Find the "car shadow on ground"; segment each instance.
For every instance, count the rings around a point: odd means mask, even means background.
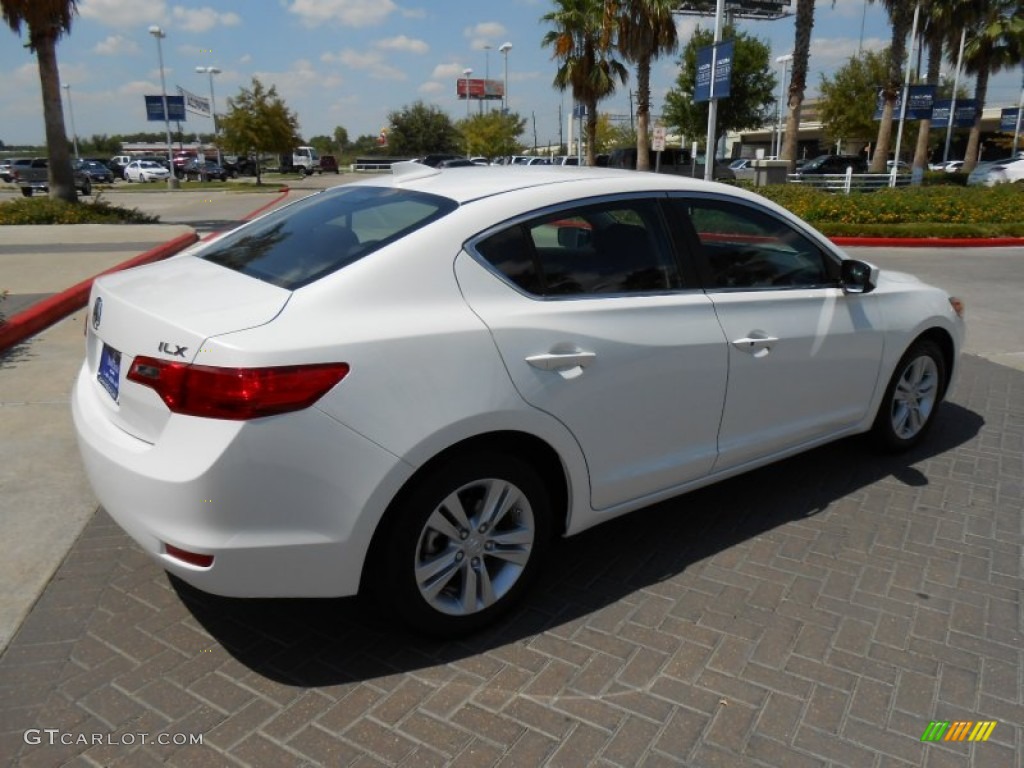
[[[917,467],[968,442],[978,434],[985,420],[977,413],[947,401],[931,435],[915,450],[898,456],[876,454],[862,437],[847,439],[626,515],[556,544],[549,553],[548,562],[520,607],[490,628],[462,640],[443,642],[412,634],[386,620],[357,599],[229,599],[206,594],[169,575],[170,583],[193,616],[230,654],[253,671],[285,685],[311,687],[353,682],[444,664],[522,641],[542,632],[565,634],[566,625],[619,601],[673,579],[701,561],[785,525],[822,514],[852,515],[839,536],[871,538],[873,521],[858,520],[856,503],[848,509],[840,503],[885,480],[895,489],[929,486],[928,475]],[[838,551],[844,544],[832,542]]]

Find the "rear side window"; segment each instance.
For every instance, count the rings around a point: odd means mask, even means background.
[[[204,259],[255,278],[291,290],[313,282],[422,227],[456,209],[459,205],[451,199],[407,190],[373,187],[351,186],[311,197],[273,213],[256,223],[224,237],[202,255]]]
[[[507,279],[527,293],[550,296],[656,293],[683,288],[673,251],[662,223],[658,205],[652,200],[628,200],[591,205],[542,216],[513,226],[490,236],[476,244],[476,251]]]

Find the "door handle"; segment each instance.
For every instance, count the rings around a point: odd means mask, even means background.
[[[537,369],[560,372],[567,371],[577,368],[584,368],[591,364],[596,358],[596,352],[575,351],[571,352],[556,352],[544,353],[525,357],[526,362]]]
[[[764,336],[750,336],[732,340],[731,344],[738,349],[751,353],[756,357],[760,357],[769,353],[774,343],[779,342],[778,337]]]

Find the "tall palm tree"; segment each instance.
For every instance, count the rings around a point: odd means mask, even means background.
[[[870,168],[871,173],[882,173],[886,171],[896,103],[903,88],[903,68],[907,54],[906,41],[911,30],[914,8],[919,0],[882,0],[888,13],[892,29],[890,47],[891,56],[888,82],[883,86],[884,100],[883,111]]]
[[[941,67],[950,21],[953,0],[922,0],[921,17],[923,27],[921,33],[922,44],[928,46],[928,55],[926,73],[924,82],[929,85],[938,86],[941,73]],[[912,167],[924,171],[928,163],[928,149],[931,126],[931,117],[919,120],[918,133]]]
[[[77,203],[71,160],[64,120],[59,72],[56,55],[56,43],[59,38],[70,31],[72,20],[77,11],[77,0],[0,0],[0,9],[4,22],[19,36],[25,26],[28,32],[28,48],[36,54],[41,84],[43,111],[49,166],[49,193],[51,197]]]
[[[649,170],[650,75],[652,61],[663,53],[668,54],[675,50],[678,38],[672,10],[676,3],[672,0],[607,0],[605,11],[617,33],[617,46],[624,59],[636,63],[637,89],[637,170]]]
[[[1024,11],[1019,0],[972,0],[965,4],[965,10],[971,15],[968,21],[967,43],[964,50],[964,67],[966,72],[975,76],[975,102],[977,106],[974,122],[970,130],[963,171],[969,173],[977,163],[979,154],[982,114],[987,96],[989,76],[1021,62],[1024,46]]]
[[[795,27],[795,35],[791,77],[787,94],[787,113],[784,139],[779,158],[788,161],[790,173],[794,171],[798,145],[798,132],[800,124],[800,114],[805,92],[812,30],[814,22],[814,0],[796,0]]]
[[[542,45],[554,47],[553,57],[561,61],[552,84],[561,91],[571,89],[574,99],[587,109],[587,165],[596,164],[595,144],[597,131],[597,102],[614,93],[616,78],[624,84],[629,76],[626,68],[611,55],[612,43],[604,13],[604,0],[556,0],[556,9],[544,15],[542,20],[554,26],[543,38]]]

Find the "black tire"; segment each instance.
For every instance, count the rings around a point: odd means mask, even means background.
[[[33,197],[34,190],[30,187],[21,187],[21,194],[25,197]]]
[[[88,196],[92,194],[92,187],[91,182],[87,180],[83,185],[81,192],[82,196]]]
[[[387,521],[376,559],[369,571],[367,591],[378,607],[388,606],[408,625],[421,632],[437,637],[453,637],[468,634],[486,625],[511,608],[524,594],[544,558],[551,539],[551,514],[549,494],[539,474],[529,464],[513,456],[485,453],[460,455],[439,466],[403,492]],[[483,506],[488,497],[503,500],[494,519]]]
[[[946,377],[946,361],[941,349],[935,342],[925,339],[914,343],[901,358],[886,389],[872,428],[872,437],[879,448],[891,452],[906,451],[918,444],[934,423],[937,408],[944,397]]]

